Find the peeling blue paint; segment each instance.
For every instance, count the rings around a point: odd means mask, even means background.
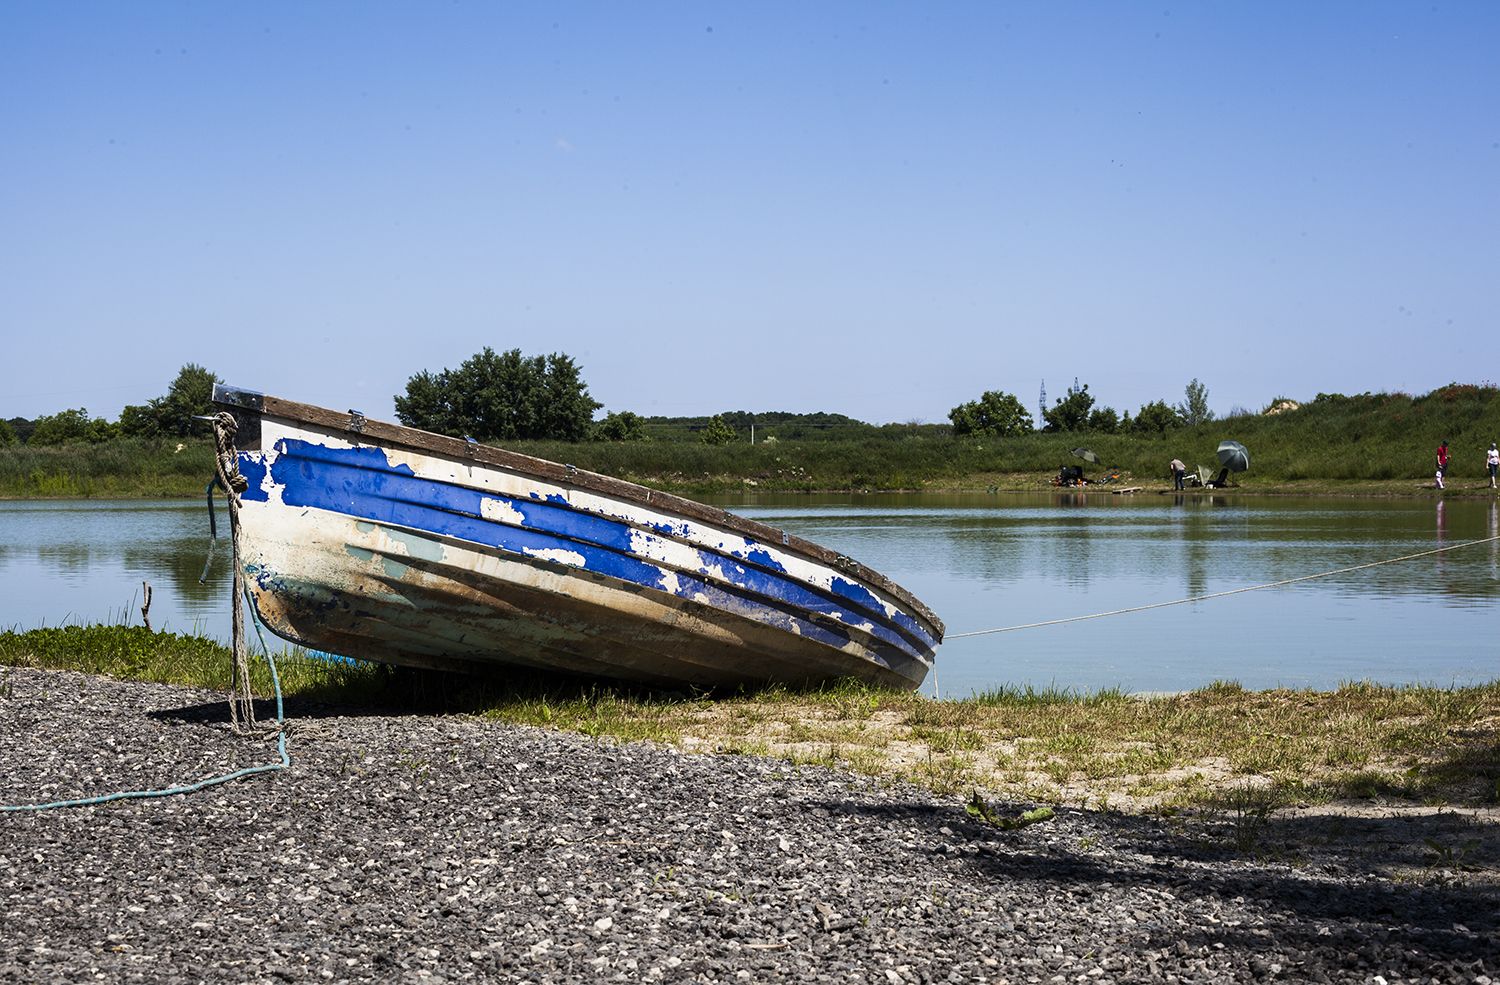
[[[702,598],[710,605],[841,648],[851,642],[850,630],[857,629],[908,654],[930,660],[936,643],[912,617],[901,612],[895,621],[903,632],[891,627],[883,603],[863,585],[838,577],[829,594],[785,574],[784,565],[759,545],[741,553],[747,564],[691,544],[698,572],[672,571],[632,553],[632,536],[666,536],[663,529],[686,530],[689,524],[652,524],[657,534],[645,534],[625,522],[574,508],[556,493],[541,499],[533,492],[524,500],[416,476],[407,465],[393,465],[380,447],[335,448],[300,440],[283,440],[277,444],[278,455],[268,468],[286,506],[317,508],[403,529],[389,531],[396,539],[414,538],[410,531],[458,539],[528,558],[528,563],[561,563],[536,560],[537,552],[564,550],[582,558],[585,571],[693,599]],[[248,478],[253,470],[262,481],[252,480],[253,500],[268,501],[265,456],[241,453],[241,470]],[[486,499],[521,516],[520,527],[484,516]],[[405,567],[396,558],[381,558],[390,577],[398,577]],[[708,576],[716,568],[732,585],[724,586]],[[413,556],[436,545],[426,542]]]
[[[862,607],[879,610],[881,602],[877,596],[862,584],[837,576],[831,580],[831,590],[838,595],[849,600]],[[920,624],[908,614],[897,609],[893,617],[895,622],[910,633],[926,635]]]
[[[240,494],[242,501],[251,501],[266,502],[269,496],[263,487],[267,469],[264,456],[258,453],[242,452],[238,456],[239,473],[248,481],[248,488]]]

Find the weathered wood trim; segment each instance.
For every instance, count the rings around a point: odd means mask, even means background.
[[[616,478],[492,446],[472,442],[272,396],[255,394],[255,401],[245,401],[239,396],[250,391],[215,391],[216,401],[233,407],[348,434],[351,440],[377,442],[447,457],[456,461],[472,461],[623,499],[643,506],[675,513],[786,548],[850,573],[891,595],[934,628],[933,638],[940,643],[945,630],[943,622],[923,603],[890,579],[850,558],[782,530],[726,511]]]

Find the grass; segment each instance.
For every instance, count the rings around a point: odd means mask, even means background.
[[[152,631],[139,626],[89,624],[0,632],[0,665],[77,671],[123,679],[226,690],[230,687],[230,653],[222,643],[205,637]],[[335,663],[311,658],[304,649],[292,647],[275,655],[284,694],[317,700],[360,702],[378,699],[383,694],[385,673],[376,665]],[[270,669],[263,659],[251,660],[252,685],[259,696],[273,694]]]
[[[119,439],[98,444],[72,444],[52,446],[15,445],[0,448],[0,498],[157,498],[201,496],[214,471],[212,443],[201,439],[169,440]]]
[[[1124,484],[1166,489],[1165,464],[1176,457],[1190,465],[1214,463],[1218,441],[1232,437],[1250,447],[1253,469],[1237,478],[1245,492],[1408,494],[1433,485],[1433,457],[1439,440],[1449,440],[1453,455],[1448,495],[1489,494],[1483,451],[1500,436],[1500,391],[1496,387],[1453,384],[1416,398],[1405,394],[1321,395],[1294,411],[1275,415],[1247,414],[1156,435],[1036,432],[1014,438],[953,437],[947,428],[931,425],[856,426],[819,437],[712,446],[693,440],[654,440],[642,442],[516,442],[515,450],[676,492],[701,495],[746,490],[783,491],[1046,490],[1061,464],[1076,464],[1071,448],[1092,447],[1105,464],[1122,469]],[[213,470],[211,444],[200,439],[185,442],[126,439],[94,445],[0,447],[0,497],[197,496]]]
[[[1163,434],[1034,433],[1012,438],[957,437],[932,426],[889,426],[843,437],[754,445],[742,442],[716,447],[690,442],[564,444],[535,442],[517,446],[518,450],[678,491],[705,493],[753,488],[780,490],[1046,489],[1061,464],[1077,464],[1070,450],[1081,445],[1096,451],[1104,463],[1121,469],[1128,484],[1151,484],[1165,489],[1165,463],[1176,457],[1190,464],[1213,464],[1219,441],[1232,437],[1251,448],[1252,470],[1238,478],[1247,491],[1317,492],[1348,489],[1351,484],[1372,494],[1409,493],[1419,484],[1431,485],[1435,450],[1440,440],[1449,440],[1454,456],[1448,484],[1453,491],[1488,485],[1483,452],[1500,434],[1500,388],[1453,384],[1418,398],[1403,394],[1321,395],[1294,411],[1270,416],[1249,413]]]
[[[766,755],[907,780],[941,793],[964,795],[979,789],[1003,799],[1137,810],[1203,806],[1235,814],[1248,832],[1276,805],[1378,797],[1414,803],[1481,806],[1500,804],[1500,682],[1460,689],[1351,683],[1332,691],[1246,690],[1228,681],[1176,696],[1140,699],[1115,691],[1076,693],[1051,689],[1001,689],[967,699],[938,701],[846,683],[805,691],[776,688],[737,694],[687,694],[553,678],[510,678],[391,673],[382,667],[322,663],[293,648],[277,658],[287,696],[343,704],[380,704],[396,712],[439,708],[509,723],[573,731],[601,739],[659,742],[694,752]],[[0,665],[43,667],[221,689],[228,685],[229,655],[221,644],[199,638],[118,626],[69,626],[0,634]],[[261,695],[271,692],[263,662],[256,661],[255,685]]]

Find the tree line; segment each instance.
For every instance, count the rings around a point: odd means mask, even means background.
[[[595,441],[693,440],[716,445],[743,439],[753,426],[776,429],[785,438],[808,438],[830,430],[879,429],[841,414],[733,411],[705,417],[646,417],[631,411],[611,411],[595,422],[593,414],[603,406],[590,395],[579,366],[570,356],[560,353],[526,356],[517,348],[499,354],[487,346],[455,368],[419,372],[409,378],[404,393],[393,396],[399,422],[425,430],[487,442],[524,440]]]
[[[1064,397],[1057,398],[1052,407],[1040,408],[1043,419],[1042,432],[1086,432],[1104,434],[1128,434],[1159,435],[1175,428],[1206,423],[1215,418],[1208,406],[1206,386],[1195,378],[1186,385],[1184,402],[1170,406],[1162,399],[1142,405],[1133,418],[1127,409],[1122,415],[1109,406],[1098,406],[1087,385],[1074,381]],[[1002,391],[986,391],[976,400],[961,404],[949,412],[954,435],[980,435],[1015,436],[1035,431],[1034,419],[1017,397]]]
[[[32,419],[16,417],[0,421],[0,446],[22,443],[33,445],[54,445],[78,443],[100,443],[122,437],[143,438],[182,438],[207,433],[207,424],[195,418],[212,413],[211,397],[214,385],[222,381],[208,369],[192,362],[182,367],[165,394],[140,405],[126,405],[116,422],[90,415],[86,408],[73,408]]]
[[[595,415],[602,405],[590,395],[580,366],[567,354],[526,355],[518,348],[499,353],[487,346],[455,368],[415,373],[394,400],[397,419],[409,426],[488,443],[526,440],[587,441],[689,440],[719,445],[747,439],[755,427],[763,438],[808,440],[885,435],[893,429],[912,434],[949,430],[934,425],[873,425],[841,414],[733,411],[698,417],[646,417],[630,411],[612,411],[596,421]],[[211,392],[220,379],[203,365],[185,364],[162,396],[123,409],[117,422],[90,415],[84,407],[31,419],[0,420],[0,445],[24,442],[34,445],[98,443],[117,438],[184,438],[208,433],[202,417],[212,413]],[[1195,378],[1186,387],[1184,401],[1172,407],[1160,399],[1141,406],[1134,415],[1098,405],[1087,384],[1074,383],[1051,407],[1042,408],[1042,431],[1153,434],[1213,420],[1205,386]],[[949,411],[952,435],[1021,435],[1037,429],[1031,414],[1013,394],[991,390]]]

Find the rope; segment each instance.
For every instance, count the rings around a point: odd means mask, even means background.
[[[233,440],[237,432],[237,422],[229,412],[219,412],[212,418],[216,446],[215,465],[217,483],[225,490],[228,506],[233,563],[233,581],[231,598],[232,634],[231,648],[233,665],[230,702],[231,722],[236,731],[249,732],[255,728],[254,710],[249,668],[246,652],[241,598],[245,590],[239,560],[240,554],[239,493],[248,487],[248,482],[238,470],[237,455]],[[214,525],[211,512],[211,534]]]
[[[1268,583],[1174,600],[1083,615],[990,629],[947,635],[945,641],[1083,621],[1213,599],[1292,584],[1420,558],[1500,540],[1500,535],[1394,558],[1326,571]]]
[[[210,561],[216,533],[212,501],[212,487],[221,484],[228,496],[234,554],[234,593],[232,600],[236,694],[231,699],[231,720],[236,731],[248,731],[254,728],[253,708],[242,620],[241,595],[248,610],[254,612],[247,586],[243,585],[238,559],[238,492],[247,488],[248,483],[238,471],[232,440],[237,428],[232,416],[222,412],[214,420],[217,449],[215,479],[208,487],[211,532]],[[251,620],[270,669],[276,704],[277,762],[237,770],[190,784],[147,790],[122,791],[93,797],[20,805],[0,805],[0,813],[35,811],[104,804],[122,800],[158,798],[186,794],[263,773],[279,771],[291,767],[284,718],[284,704],[277,666],[258,621]]]
[[[219,482],[217,474],[207,484],[205,491],[210,530],[210,539],[206,559],[198,580],[200,585],[206,583],[214,557],[217,540],[217,528],[214,501],[214,491]]]
[[[291,763],[287,748],[287,735],[284,728],[284,710],[278,672],[274,658],[267,647],[265,654],[271,672],[276,701],[277,743],[279,762],[245,768],[190,784],[158,789],[126,791],[93,797],[22,805],[0,805],[0,812],[42,811],[62,808],[97,805],[123,800],[157,798],[191,793],[258,774],[286,769]]]

